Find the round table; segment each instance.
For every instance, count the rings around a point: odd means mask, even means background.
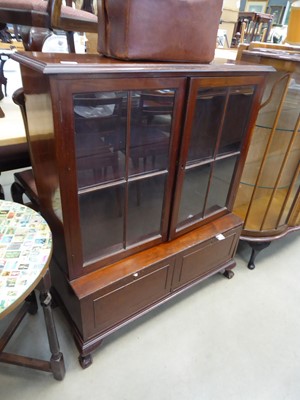
[[[21,307],[0,340],[0,362],[4,362],[52,372],[55,378],[59,380],[63,379],[65,372],[63,356],[60,351],[51,307],[51,297],[50,292],[51,284],[49,268],[52,252],[52,235],[47,223],[39,213],[24,205],[8,201],[0,200],[0,319],[5,317],[23,303]],[[38,309],[34,289],[38,289],[40,293],[40,301],[43,308],[50,350],[52,355],[49,362],[7,353],[3,351],[8,342],[27,312],[35,314]]]

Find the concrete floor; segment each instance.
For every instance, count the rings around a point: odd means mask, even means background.
[[[299,287],[300,277],[300,235],[295,233],[275,242],[258,256],[256,269],[252,272],[246,268],[250,248],[244,243],[240,244],[236,258],[237,263],[234,279],[228,280],[218,274],[105,339],[101,347],[93,353],[93,364],[84,371],[77,362],[78,353],[67,324],[59,308],[54,311],[60,345],[66,362],[66,376],[62,382],[55,381],[50,374],[0,363],[0,394],[2,399],[67,399],[142,400],[180,400],[228,400],[298,400],[300,396],[300,320],[299,315],[300,293]],[[6,350],[49,360],[49,353],[41,308],[36,316],[28,316],[22,323]],[[7,321],[3,320],[0,324],[1,331]]]
[[[300,400],[300,320],[299,315],[300,293],[300,236],[298,231],[273,243],[258,256],[256,270],[250,271],[246,266],[251,251],[246,243],[240,242],[236,259],[235,277],[229,281],[220,275],[216,275],[106,338],[100,348],[93,353],[93,364],[83,371],[77,360],[78,354],[68,325],[59,308],[54,309],[59,341],[66,362],[66,376],[62,382],[55,381],[50,374],[25,368],[0,364],[0,397],[5,400],[50,399],[156,400]],[[25,318],[6,350],[30,356],[48,359],[49,355],[41,308],[37,315]],[[12,173],[3,173],[0,178],[8,199]],[[4,330],[7,323],[6,319],[0,321],[0,333]]]

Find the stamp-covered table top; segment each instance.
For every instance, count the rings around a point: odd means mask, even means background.
[[[40,214],[26,206],[16,203],[8,201],[0,200],[0,318],[4,317],[26,298],[29,293],[34,289],[47,270],[52,252],[52,235],[48,225]]]

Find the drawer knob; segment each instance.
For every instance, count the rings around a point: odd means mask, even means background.
[[[133,276],[135,278],[136,278],[140,275],[138,273],[134,273]]]

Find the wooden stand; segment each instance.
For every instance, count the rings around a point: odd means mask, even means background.
[[[46,361],[39,359],[14,354],[5,352],[4,350],[14,333],[27,313],[34,314],[36,313],[38,308],[34,292],[27,298],[22,306],[15,316],[2,336],[0,340],[0,362],[31,368],[47,372],[52,372],[55,379],[59,380],[63,380],[65,373],[65,368],[63,355],[60,351],[56,330],[51,307],[51,296],[49,291],[51,287],[50,275],[48,271],[46,275],[36,288],[40,291],[40,302],[43,310],[49,345],[51,356],[50,361]]]
[[[48,372],[52,372],[55,379],[62,380],[65,374],[63,355],[60,351],[51,306],[51,297],[50,293],[51,283],[49,265],[52,253],[52,234],[45,220],[36,212],[28,207],[12,202],[0,200],[1,219],[0,223],[1,233],[6,240],[2,240],[2,254],[0,284],[0,293],[1,297],[0,308],[0,317],[4,318],[22,304],[0,340],[0,362],[12,364],[36,369]],[[50,361],[46,361],[5,352],[4,349],[27,313],[35,314],[38,309],[34,289],[38,289],[40,293],[40,300],[43,310],[51,356]]]

